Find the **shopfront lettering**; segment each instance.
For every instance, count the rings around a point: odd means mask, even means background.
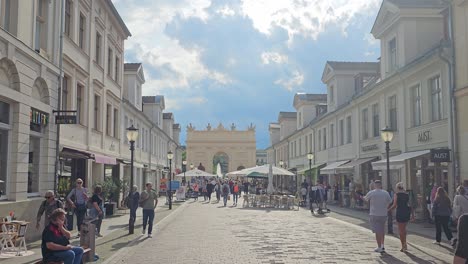
[[[371,144],[373,145],[361,146],[362,153],[363,152],[375,150],[378,150],[378,145],[376,144]]]
[[[431,141],[432,140],[431,131],[428,130],[426,131],[419,132],[418,137],[418,143],[427,142]]]
[[[431,157],[431,162],[449,162],[451,161],[450,156],[450,150],[448,149],[431,149],[430,155]]]

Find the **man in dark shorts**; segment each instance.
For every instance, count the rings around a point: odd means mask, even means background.
[[[468,264],[468,214],[465,214],[459,217],[458,226],[458,241],[453,262],[455,264]]]

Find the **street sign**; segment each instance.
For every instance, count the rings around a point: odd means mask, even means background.
[[[451,161],[450,156],[450,150],[448,149],[431,149],[430,152],[430,158],[431,162],[449,162]]]
[[[76,115],[56,115],[55,118],[56,124],[77,124],[77,119]]]

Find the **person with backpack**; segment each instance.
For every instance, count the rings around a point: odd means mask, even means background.
[[[67,200],[69,209],[73,209],[77,219],[78,238],[79,238],[81,225],[84,219],[84,217],[87,211],[87,206],[86,206],[88,199],[87,189],[83,187],[83,181],[80,177],[76,181],[76,187],[67,195],[66,200]],[[71,226],[72,228],[72,222],[71,224],[70,222]]]
[[[227,181],[225,181],[222,187],[222,192],[224,207],[226,207],[227,203],[228,197],[230,194],[230,189]]]
[[[233,206],[237,206],[238,199],[239,193],[239,186],[237,182],[235,182],[233,188]]]
[[[60,200],[56,199],[53,191],[51,190],[47,190],[44,196],[46,200],[42,202],[37,214],[37,218],[36,229],[39,229],[42,216],[45,211],[44,226],[44,227],[48,225],[50,223],[50,219],[49,218],[52,213],[55,209],[61,208],[62,209],[64,208],[63,204]]]
[[[158,203],[158,196],[156,192],[152,189],[152,183],[148,182],[145,186],[146,186],[146,190],[141,193],[140,199],[139,201],[140,205],[143,209],[143,225],[142,234],[145,234],[146,228],[147,224],[148,226],[148,238],[151,238],[152,236],[153,223],[155,214],[155,210]]]

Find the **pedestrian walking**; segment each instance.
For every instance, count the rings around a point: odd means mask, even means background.
[[[135,222],[136,216],[136,212],[138,208],[138,204],[140,196],[137,185],[134,185],[132,188],[132,192],[129,194],[127,207],[130,209],[130,218],[131,218],[133,223]]]
[[[450,217],[452,213],[451,201],[446,192],[444,188],[440,187],[437,190],[433,204],[432,213],[435,219],[436,231],[436,240],[432,243],[440,245],[441,239],[442,228],[443,228],[445,235],[452,245],[453,243],[453,238],[452,233],[448,225]]]
[[[205,182],[202,187],[202,191],[204,199],[204,201],[207,201],[208,200],[208,196],[207,185],[209,185]]]
[[[316,195],[317,187],[311,184],[310,187],[308,194],[309,192],[309,202],[310,210],[312,214],[315,214],[314,210],[313,205],[316,201]]]
[[[382,189],[381,181],[378,180],[374,182],[374,190],[368,192],[364,199],[370,203],[370,210],[369,215],[370,223],[372,230],[375,235],[377,244],[377,248],[374,249],[375,252],[381,253],[385,251],[384,243],[385,235],[385,224],[387,217],[388,207],[392,200],[388,192]]]
[[[219,181],[218,181],[215,186],[214,189],[216,194],[217,204],[220,200],[221,192],[221,185]]]
[[[302,200],[305,205],[306,202],[307,192],[307,188],[303,185],[301,189]]]
[[[221,190],[223,198],[224,207],[226,207],[227,203],[228,197],[230,194],[230,189],[228,184],[226,180],[223,185]]]
[[[244,192],[245,194],[249,194],[249,185],[250,185],[247,179],[244,183]]]
[[[399,250],[402,252],[407,252],[407,243],[406,241],[407,233],[406,229],[408,221],[414,220],[414,213],[410,204],[410,198],[404,187],[402,182],[396,183],[396,189],[397,191],[395,196],[394,194],[394,200],[392,206],[387,210],[391,211],[396,208],[396,220],[398,224],[399,235],[401,243],[402,248]]]
[[[199,192],[199,187],[197,182],[195,182],[193,186],[193,190],[194,200],[196,201],[198,200]]]
[[[141,207],[143,208],[143,225],[142,234],[145,234],[146,230],[146,226],[148,225],[148,237],[151,238],[152,236],[153,223],[155,214],[155,209],[158,203],[158,199],[157,194],[152,188],[152,183],[147,183],[145,184],[146,190],[141,193],[139,202]]]
[[[457,231],[458,229],[458,240],[457,245],[455,251],[455,255],[453,260],[453,264],[463,264],[468,263],[468,214],[465,214],[459,217]]]
[[[458,219],[461,215],[465,214],[468,214],[468,194],[465,190],[463,186],[459,186],[457,189],[457,194],[454,198],[453,205],[453,211],[452,215],[454,222],[458,223]]]
[[[98,237],[102,237],[101,232],[100,234],[102,222],[104,216],[103,211],[103,202],[104,200],[102,196],[102,188],[99,184],[94,188],[94,192],[92,198],[91,196],[92,207],[90,210],[90,215],[94,220],[90,223],[93,223],[96,227],[97,232],[96,235]]]
[[[42,202],[37,214],[36,230],[37,229],[39,229],[42,216],[45,211],[44,223],[44,227],[46,227],[50,222],[49,218],[52,213],[55,209],[61,208],[62,209],[64,208],[63,204],[60,200],[56,199],[53,191],[51,190],[47,190],[44,196],[45,200]]]
[[[76,181],[76,187],[67,195],[66,199],[68,203],[67,209],[71,211],[71,215],[76,214],[77,223],[78,237],[80,234],[80,229],[86,213],[87,212],[87,208],[86,204],[88,200],[88,190],[83,187],[83,181],[80,177]],[[69,219],[69,227],[70,231],[73,227],[73,218]]]
[[[237,182],[235,182],[233,188],[233,205],[236,206],[237,206],[238,199],[239,193],[239,186]]]

